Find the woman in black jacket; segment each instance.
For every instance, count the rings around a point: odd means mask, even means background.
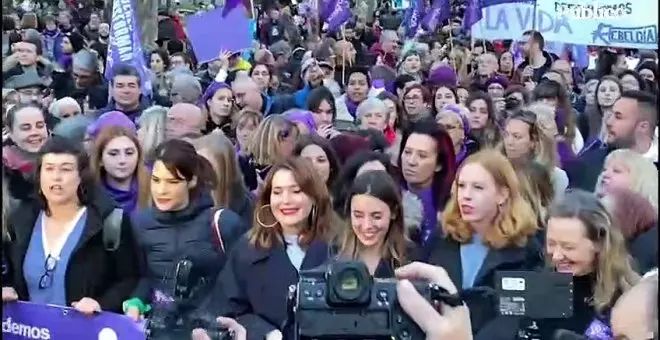
[[[287,316],[287,294],[289,286],[298,283],[300,270],[315,268],[325,263],[330,257],[330,248],[328,242],[332,211],[329,195],[325,185],[318,177],[317,173],[303,160],[296,159],[274,164],[267,177],[255,209],[253,226],[246,237],[241,239],[230,254],[227,265],[220,277],[217,289],[219,295],[225,296],[219,300],[220,309],[224,308],[224,314],[234,318],[248,329],[248,339],[253,340],[274,339],[282,336],[281,331]]]
[[[90,314],[103,310],[120,312],[122,303],[134,289],[139,277],[137,262],[137,253],[130,221],[126,214],[122,214],[121,222],[117,219],[108,217],[121,211],[115,209],[110,199],[97,192],[87,157],[81,149],[66,139],[55,136],[41,148],[36,167],[36,182],[39,188],[36,202],[22,202],[11,215],[8,223],[11,282],[3,282],[3,286],[10,286],[15,290],[19,299],[39,303],[73,307],[86,314]],[[111,228],[116,239],[104,239],[104,228]]]
[[[156,308],[177,298],[193,305],[205,298],[223,266],[225,261],[225,251],[246,231],[239,216],[228,209],[220,209],[216,211],[209,193],[214,180],[212,167],[207,160],[197,154],[194,148],[190,143],[180,140],[170,140],[159,145],[154,152],[155,160],[151,175],[151,194],[153,201],[153,207],[137,212],[134,217],[136,236],[145,257],[144,269],[140,281],[131,298],[124,303],[124,312],[135,319],[149,310],[148,303]],[[176,282],[176,274],[182,259],[192,262],[191,282]],[[195,293],[188,296],[177,296],[175,290],[177,285],[186,286],[188,290]]]
[[[531,270],[540,269],[543,265],[541,247],[534,236],[537,231],[537,219],[531,207],[521,196],[515,171],[505,156],[494,150],[484,150],[469,156],[462,164],[458,172],[452,188],[451,198],[442,213],[442,225],[443,233],[436,231],[432,236],[427,248],[429,256],[428,263],[445,268],[453,282],[463,290],[463,296],[470,310],[473,331],[476,339],[510,339],[517,331],[519,321],[514,318],[499,317],[499,303],[490,300],[482,294],[495,289],[495,272],[499,270]]]
[[[619,297],[639,281],[639,276],[633,269],[631,258],[627,251],[623,235],[614,224],[604,205],[600,202],[595,194],[577,190],[567,193],[549,208],[546,241],[546,256],[553,269],[558,272],[571,274],[573,278],[573,314],[570,318],[541,320],[537,321],[543,339],[551,339],[556,329],[566,329],[584,336],[588,339],[608,339],[613,337],[610,322],[610,312]]]

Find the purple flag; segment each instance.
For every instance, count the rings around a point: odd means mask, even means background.
[[[328,32],[336,32],[340,27],[343,24],[350,19],[352,15],[350,9],[350,5],[348,0],[333,0],[328,2],[333,6],[329,8],[328,16],[326,21],[328,24]]]
[[[406,28],[406,37],[414,37],[420,27],[423,17],[424,13],[424,0],[414,0],[410,9],[409,10],[409,15],[405,18],[407,19],[405,24]]]
[[[251,48],[252,44],[251,22],[244,7],[240,6],[229,12],[227,16],[222,16],[223,9],[218,8],[198,15],[191,15],[185,18],[185,23],[187,30],[187,34],[199,63],[207,62],[218,58],[221,51],[237,52],[246,49]]]
[[[480,0],[468,0],[467,6],[465,10],[463,21],[463,30],[466,31],[470,30],[473,25],[482,19],[483,15],[482,10],[482,5]]]
[[[137,20],[134,5],[132,0],[115,0],[113,6],[112,16],[105,73],[106,79],[111,80],[113,66],[117,63],[128,64],[134,66],[140,74],[142,83],[142,91],[143,95],[151,96],[152,92],[152,88],[150,72],[147,68],[140,40]]]
[[[451,9],[450,5],[449,0],[435,0],[433,3],[432,8],[427,12],[422,21],[422,27],[427,31],[432,32],[436,30],[438,24],[450,18],[451,13]]]
[[[224,17],[228,15],[232,10],[242,4],[242,1],[240,0],[226,0],[225,4],[223,7],[222,12],[222,16]]]
[[[144,323],[136,323],[126,316],[107,312],[103,312],[93,316],[86,316],[71,308],[25,302],[3,303],[2,318],[2,338],[8,340],[19,340],[32,339],[51,340],[63,339],[140,340],[145,340]]]

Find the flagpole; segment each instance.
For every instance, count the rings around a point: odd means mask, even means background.
[[[532,30],[536,30],[536,26],[537,12],[537,0],[534,0],[533,8],[532,29]]]
[[[452,27],[452,23],[450,19],[449,24],[449,44],[450,50],[449,48],[450,54],[453,49],[453,42]],[[455,59],[448,55],[450,61],[457,75],[460,77],[458,68],[457,67]]]
[[[346,49],[343,45],[342,48],[342,86],[345,86],[346,82],[345,80],[346,70],[345,65],[346,67]],[[346,41],[345,37],[345,33],[344,29],[345,25],[343,24],[342,23],[341,30],[342,39],[344,42]]]

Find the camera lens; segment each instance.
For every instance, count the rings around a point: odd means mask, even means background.
[[[363,288],[363,279],[359,272],[353,268],[346,268],[340,272],[336,274],[336,285],[334,286],[335,292],[338,298],[346,302],[350,302],[355,300],[361,297]]]

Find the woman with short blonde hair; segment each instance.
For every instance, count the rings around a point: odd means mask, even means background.
[[[618,149],[610,153],[605,160],[603,169],[597,180],[596,193],[600,195],[606,194],[611,188],[617,188],[628,189],[639,194],[647,199],[652,206],[658,211],[658,171],[653,162],[642,155],[630,149]]]
[[[145,159],[149,160],[153,157],[153,153],[159,144],[165,141],[165,131],[167,108],[160,106],[152,106],[144,111],[137,120],[138,132],[138,138],[146,156]]]

